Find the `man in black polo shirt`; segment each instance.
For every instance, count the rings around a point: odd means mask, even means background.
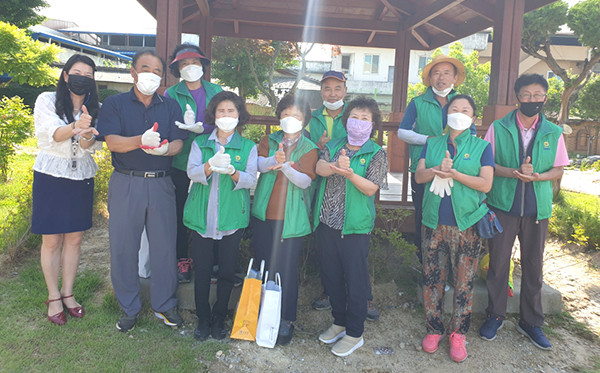
[[[149,243],[150,264],[152,276],[150,289],[151,305],[157,316],[170,326],[181,325],[182,320],[177,310],[176,292],[178,284],[176,266],[176,220],[174,187],[168,172],[174,155],[180,152],[187,133],[176,126],[175,121],[183,122],[181,110],[176,102],[155,93],[165,70],[165,62],[152,51],[140,51],[133,58],[131,72],[135,85],[129,92],[109,97],[105,101],[99,114],[97,125],[100,139],[105,141],[111,153],[114,170],[109,183],[108,195],[109,233],[111,256],[111,277],[116,296],[123,313],[116,326],[120,331],[127,332],[135,326],[137,315],[141,309],[140,286],[138,275],[138,255],[142,230],[146,226]]]

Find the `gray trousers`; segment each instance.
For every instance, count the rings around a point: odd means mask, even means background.
[[[534,217],[525,217],[513,216],[497,209],[491,208],[496,214],[504,231],[489,240],[490,257],[487,278],[488,302],[487,313],[503,319],[506,315],[510,261],[515,238],[519,238],[521,253],[521,264],[522,272],[520,298],[520,319],[529,325],[539,327],[543,325],[544,317],[541,299],[541,292],[543,281],[543,255],[548,227],[548,219],[538,220]]]
[[[154,178],[144,178],[113,172],[109,184],[108,194],[109,228],[109,235],[111,255],[111,279],[117,299],[123,311],[130,316],[136,315],[141,310],[140,285],[138,274],[138,254],[142,231],[146,225],[149,246],[150,268],[152,273],[150,286],[151,306],[155,311],[162,312],[177,306],[176,292],[178,287],[176,257],[176,220],[174,187],[170,177]]]

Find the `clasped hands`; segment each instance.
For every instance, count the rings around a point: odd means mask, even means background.
[[[233,165],[231,165],[231,158],[229,154],[225,153],[225,150],[223,146],[220,146],[219,150],[208,160],[210,170],[217,173],[233,175],[236,171]]]
[[[436,168],[431,168],[432,172],[434,173],[434,177],[431,183],[430,188],[430,192],[443,198],[444,195],[451,196],[451,189],[454,185],[453,180],[454,176],[453,161],[450,157],[449,151],[446,151],[446,155],[441,164]]]
[[[196,113],[194,112],[189,104],[186,104],[186,111],[183,117],[184,123],[178,122],[180,121],[175,121],[176,126],[181,129],[190,131],[199,134],[203,133],[204,129],[202,121],[196,122]]]
[[[518,170],[516,168],[513,172],[514,176],[524,182],[538,181],[540,177],[539,173],[534,172],[533,167],[531,163],[531,157],[528,155],[525,161]]]
[[[155,122],[152,128],[149,129],[142,135],[140,148],[145,152],[152,155],[162,156],[168,152],[169,143],[167,139],[161,141],[160,135],[157,131],[159,126],[157,122]]]
[[[330,163],[329,165],[332,171],[336,174],[349,178],[353,176],[354,172],[352,168],[350,168],[350,158],[346,154],[345,149],[342,149],[340,155],[335,163]]]
[[[287,162],[285,153],[283,149],[283,144],[281,143],[280,142],[278,150],[276,151],[274,155],[274,159],[276,162],[276,164],[267,168],[272,171],[277,171],[282,170],[285,168],[290,167],[295,163],[292,161],[288,161]]]
[[[86,140],[90,141],[94,135],[99,135],[98,131],[93,127],[91,127],[92,116],[89,113],[85,105],[81,107],[82,113],[77,121],[74,122],[72,132],[73,135],[78,135]]]

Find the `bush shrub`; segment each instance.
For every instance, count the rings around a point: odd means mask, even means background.
[[[0,97],[5,96],[9,97],[18,96],[23,99],[23,103],[33,109],[35,102],[37,98],[42,92],[51,91],[55,91],[56,87],[55,86],[39,87],[33,87],[26,85],[20,85],[15,83],[11,83],[8,85],[0,88]]]
[[[102,213],[106,212],[106,207],[108,192],[108,183],[113,170],[111,159],[111,154],[107,147],[104,145],[102,149],[96,152],[93,156],[97,164],[99,169],[94,179],[94,207],[97,212]]]
[[[552,216],[549,223],[549,232],[553,235],[561,239],[589,249],[598,249],[600,244],[600,199],[596,196],[584,194],[561,191],[555,201]]]
[[[392,209],[376,205],[376,225],[372,232],[369,253],[369,266],[371,274],[375,280],[385,282],[389,281],[396,277],[401,269],[411,263],[416,254],[416,246],[405,240],[400,230],[400,228],[411,214],[410,210],[402,208]]]
[[[6,181],[8,174],[10,160],[14,157],[16,151],[16,147],[24,142],[31,134],[33,127],[33,117],[29,108],[23,104],[22,98],[16,96],[11,98],[3,97],[0,101],[0,181]]]
[[[98,96],[99,102],[104,102],[107,97],[117,94],[121,93],[120,92],[114,89],[102,89],[98,90]]]

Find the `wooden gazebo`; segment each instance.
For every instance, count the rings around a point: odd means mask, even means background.
[[[391,120],[383,130],[395,131],[406,106],[410,50],[431,50],[490,27],[494,27],[489,101],[484,110],[483,122],[485,126],[514,108],[517,101],[512,89],[518,74],[519,56],[523,14],[548,4],[556,0],[191,0],[138,0],[157,20],[157,52],[166,58],[181,39],[181,33],[199,34],[200,46],[206,53],[210,54],[213,36],[315,42],[339,45],[390,48],[396,49]],[[388,151],[392,156],[400,157],[404,179],[400,204],[411,204],[407,199],[408,177],[407,167],[408,161],[406,145],[394,136],[390,136]],[[167,85],[176,83],[168,80]]]

